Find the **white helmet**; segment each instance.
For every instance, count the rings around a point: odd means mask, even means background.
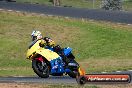
[[[37,40],[42,38],[42,35],[40,31],[35,31],[37,30],[33,31],[31,35],[32,39],[32,41]]]

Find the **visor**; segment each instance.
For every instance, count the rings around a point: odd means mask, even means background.
[[[31,37],[33,42],[35,40],[37,39],[37,36],[33,36]]]

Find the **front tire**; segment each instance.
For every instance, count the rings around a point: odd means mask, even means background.
[[[36,59],[33,59],[32,62],[32,67],[34,71],[39,77],[44,78],[48,78],[49,76],[49,71],[50,71],[48,66],[46,62],[43,62],[44,66],[43,67],[42,62]]]
[[[75,63],[77,65],[75,66],[69,66],[69,69],[72,71],[68,73],[67,73],[70,77],[75,78],[76,78],[77,74],[78,76],[78,72],[79,64],[73,59],[72,58],[70,62]]]
[[[67,73],[70,77],[75,78],[76,78],[77,74],[78,73],[73,72],[72,70],[71,72]]]

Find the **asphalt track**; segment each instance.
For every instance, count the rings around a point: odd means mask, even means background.
[[[47,84],[45,83],[59,84],[77,84],[76,79],[74,78],[72,78],[68,76],[51,76],[48,78],[41,78],[36,76],[32,76],[30,77],[0,77],[0,83],[4,82],[5,83],[13,83],[11,82],[20,83],[44,83]],[[92,73],[95,74],[129,74],[131,76],[131,80],[132,78],[132,71],[123,71],[121,72],[104,73]],[[131,81],[130,83],[132,83],[132,80]],[[115,84],[117,83],[112,83]]]
[[[107,11],[95,9],[87,9],[67,7],[56,7],[43,5],[35,4],[23,3],[9,2],[5,2],[1,1],[0,4],[0,9],[7,9],[19,11],[29,12],[36,13],[51,15],[63,16],[76,18],[83,18],[97,20],[108,21],[113,22],[124,23],[128,24],[132,24],[132,12],[118,11]]]
[[[0,83],[4,82],[5,83],[9,83],[7,82],[12,83],[12,82],[19,83],[50,83],[57,84],[55,83],[60,84],[65,84],[65,83],[69,84],[73,84],[74,82],[74,84],[78,82],[75,81],[77,80],[69,77],[70,76],[66,76],[58,77],[60,76],[55,77],[51,76],[53,77],[46,78],[42,78],[35,76],[33,77],[0,77]]]

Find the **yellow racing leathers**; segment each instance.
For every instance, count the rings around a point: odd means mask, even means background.
[[[41,39],[41,43],[40,44],[41,46],[45,46],[54,47],[55,46],[55,42],[50,38],[49,37],[45,37]]]

